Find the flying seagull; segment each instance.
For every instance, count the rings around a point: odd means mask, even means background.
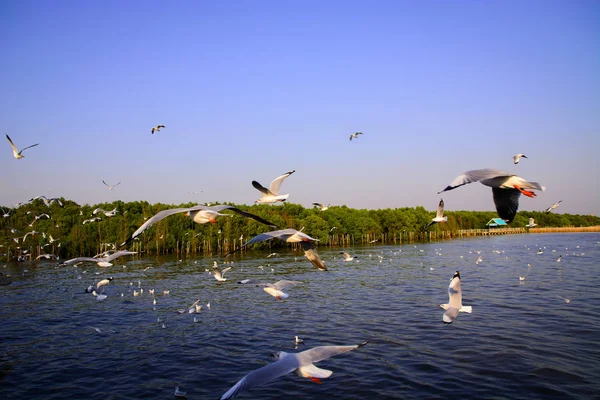
[[[329,209],[330,205],[329,203],[327,206],[322,205],[324,204],[318,203],[312,203],[312,204],[320,209],[320,211],[327,211],[325,210]]]
[[[155,130],[157,132],[161,132],[160,131],[161,128],[165,128],[165,126],[163,125],[157,125],[157,126],[152,128],[151,130],[151,134],[154,134]]]
[[[534,218],[529,218],[529,224],[525,226],[528,228],[531,228],[535,226],[537,226],[537,225],[534,220]]]
[[[472,313],[472,306],[462,306],[462,295],[460,279],[460,275],[459,271],[456,271],[451,280],[448,288],[449,298],[449,303],[445,304],[441,304],[440,307],[446,310],[443,316],[443,323],[449,324],[453,322],[457,317],[459,312],[463,312]]]
[[[529,158],[524,154],[520,153],[513,156],[513,158],[514,164],[518,164],[521,158]]]
[[[493,169],[482,169],[478,170],[470,170],[459,176],[448,186],[437,194],[474,182],[480,181],[483,185],[492,187],[493,197],[498,216],[510,223],[514,218],[518,209],[518,204],[520,193],[532,198],[536,196],[534,192],[526,189],[532,189],[544,191],[545,187],[536,182],[530,182],[516,175]]]
[[[344,262],[350,262],[354,260],[359,258],[356,256],[351,256],[349,253],[342,251],[339,253],[342,254],[344,258]]]
[[[110,211],[106,211],[100,208],[96,208],[93,212],[93,215],[97,215],[96,214],[101,212],[104,213],[106,217],[111,217],[115,216],[118,212],[118,211],[115,207],[114,209]]]
[[[262,282],[250,279],[246,279],[238,282],[240,284],[254,284],[258,286],[264,286],[263,290],[267,293],[280,300],[284,299],[290,296],[282,290],[285,288],[299,284],[304,283],[300,281],[280,280],[272,284],[270,283]]]
[[[255,201],[255,203],[269,203],[282,202],[286,201],[290,194],[279,195],[280,186],[285,179],[295,172],[295,169],[274,179],[271,183],[268,189],[264,187],[258,182],[253,180],[252,183],[253,187],[260,191],[263,194],[261,198]]]
[[[349,138],[350,140],[351,141],[358,138],[358,135],[362,135],[364,133],[360,132],[356,132],[352,134],[351,134]]]
[[[188,208],[180,208],[164,210],[151,217],[132,234],[131,237],[121,244],[121,247],[133,240],[148,228],[154,224],[167,217],[179,213],[185,213],[195,222],[199,224],[209,223],[216,223],[216,218],[220,216],[231,215],[229,214],[221,214],[220,211],[229,210],[243,216],[251,218],[257,221],[272,227],[277,227],[276,225],[258,216],[241,210],[233,206],[227,205],[219,205],[211,207],[200,205]]]
[[[551,212],[553,210],[559,207],[562,200],[559,200],[559,201],[555,203],[546,209],[545,211],[547,214]]]
[[[436,217],[432,219],[432,221],[426,226],[428,227],[434,224],[442,222],[447,222],[448,218],[444,216],[444,204],[443,199],[440,199],[440,201],[438,205]]]
[[[40,144],[34,144],[24,148],[19,151],[15,145],[14,144],[10,137],[6,134],[6,138],[7,138],[13,150],[13,156],[17,159],[21,159],[25,157],[22,154],[23,151],[32,147],[38,146]]]
[[[278,360],[246,375],[224,394],[219,398],[223,400],[232,398],[241,392],[265,384],[289,373],[293,372],[302,377],[308,378],[317,383],[323,383],[319,380],[332,376],[332,371],[319,368],[314,365],[316,363],[337,355],[345,353],[366,345],[367,341],[357,345],[343,346],[319,346],[311,349],[296,353],[278,352],[272,355]]]
[[[98,266],[103,267],[109,267],[113,265],[110,261],[122,256],[137,254],[137,252],[125,251],[118,251],[106,257],[91,258],[93,257],[79,257],[64,261],[58,266],[64,266],[73,264],[79,262],[95,262]]]
[[[227,280],[224,276],[224,274],[228,271],[233,267],[229,267],[225,268],[221,271],[219,271],[217,262],[215,261],[214,260],[213,269],[213,276],[217,281],[222,282]]]
[[[324,271],[328,269],[318,255],[314,242],[318,240],[292,228],[285,229],[263,233],[256,236],[226,256],[229,256],[247,246],[251,244],[275,238],[279,239],[288,243],[299,243],[304,251],[306,256],[317,269]]]
[[[104,180],[101,181],[107,186],[109,190],[112,190],[121,183],[120,180],[117,184],[110,186],[112,185],[107,184]]]

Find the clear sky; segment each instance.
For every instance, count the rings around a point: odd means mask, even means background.
[[[60,196],[82,203],[144,200],[165,203],[224,201],[250,205],[260,194],[250,185],[253,179],[267,186],[273,178],[294,168],[297,172],[283,183],[281,193],[290,193],[289,201],[307,206],[313,202],[369,209],[422,206],[433,211],[441,197],[436,194],[466,169],[498,168],[544,184],[548,189],[533,200],[522,196],[520,210],[542,210],[558,200],[564,200],[558,212],[600,215],[600,1],[401,1],[42,1],[0,1],[0,126],[2,137],[7,132],[19,148],[40,142],[16,161],[4,136],[0,140],[0,205],[13,205],[37,195]],[[476,182],[443,195],[447,210],[494,210],[491,190]],[[524,152],[529,158],[513,166],[512,155]],[[151,126],[167,125],[161,132],[150,135]],[[110,191],[100,181],[123,184]],[[347,140],[354,131],[365,133],[355,141]]]

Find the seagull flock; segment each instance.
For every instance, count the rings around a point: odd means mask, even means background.
[[[214,206],[198,205],[193,207],[169,209],[162,211],[148,219],[127,238],[119,247],[127,245],[156,223],[172,215],[185,213],[196,224],[217,223],[217,218],[233,216],[226,211],[257,221],[275,230],[261,233],[242,244],[225,258],[252,244],[273,239],[299,245],[308,260],[320,271],[328,271],[327,267],[316,251],[316,239],[303,232],[304,228],[299,230],[277,226],[261,217],[229,205]],[[320,346],[296,353],[279,352],[274,355],[276,361],[247,374],[222,395],[220,399],[229,399],[244,391],[267,383],[292,372],[318,383],[332,375],[332,371],[319,368],[313,364],[331,357],[363,347],[367,341],[356,345],[342,346]],[[545,187],[536,182],[529,181],[517,175],[494,169],[469,170],[454,179],[440,194],[470,183],[477,182],[492,188],[493,200],[499,217],[509,222],[513,221],[518,210],[520,194],[532,198],[536,197],[535,191],[544,191]],[[445,310],[442,316],[443,324],[450,324],[457,320],[459,312],[472,313],[472,306],[463,306],[462,301],[461,278],[459,271],[455,271],[448,287],[449,303],[439,305]],[[267,189],[254,179],[251,185],[260,192],[262,196],[254,202],[260,204],[273,204],[286,201],[290,194],[279,194],[282,183],[296,171],[292,170],[275,178]],[[138,254],[133,251],[113,249],[93,257],[78,257],[62,262],[59,266],[77,265],[81,263],[94,263],[103,268],[112,267],[112,261],[120,257]],[[283,290],[304,283],[299,281],[281,280],[273,283],[249,279],[238,281],[239,284],[260,286],[267,293],[279,300],[287,299],[290,295]],[[104,289],[114,278],[109,277],[87,287],[85,292],[92,293],[98,301],[106,300]],[[215,260],[211,276],[220,284],[228,280],[224,275],[233,267],[219,268]],[[447,222],[448,218],[444,214],[444,201],[440,199],[436,215],[427,226]],[[6,135],[16,160],[24,158],[23,151],[39,145],[39,143],[25,147],[19,151],[10,137]],[[94,222],[101,219],[93,215],[102,213],[107,217],[112,217],[118,212],[116,208],[109,212],[97,207],[93,212],[92,218],[82,224]],[[29,201],[42,199],[47,207],[55,201],[61,206],[60,200],[38,196]],[[342,251],[343,262],[351,262],[359,258]],[[196,313],[203,308],[197,300],[189,309],[189,313]],[[331,206],[316,202],[312,204],[325,212]],[[514,165],[527,156],[523,154],[516,154],[513,158]],[[175,397],[185,397],[186,393],[176,387]],[[165,125],[158,125],[151,129],[151,134],[159,132]],[[350,135],[350,141],[357,139],[363,132],[356,132]],[[122,183],[108,185],[103,179],[103,183],[110,191]],[[51,218],[48,214],[41,214],[34,219],[30,226],[42,217]],[[552,211],[560,205],[561,200],[548,208],[546,212]],[[40,234],[34,230],[25,234],[23,241],[30,235]],[[37,258],[57,258],[48,253]],[[531,217],[527,227],[537,226]],[[302,340],[295,336],[296,344],[304,344]],[[140,292],[134,291],[134,297],[144,290],[139,286]],[[2,275],[3,285],[7,279]],[[568,304],[571,299],[564,299]],[[55,240],[50,236],[51,243]]]

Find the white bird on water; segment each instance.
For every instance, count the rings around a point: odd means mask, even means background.
[[[288,243],[299,243],[305,253],[305,255],[314,266],[320,270],[324,271],[328,270],[325,264],[320,258],[316,250],[315,242],[317,239],[313,238],[302,232],[292,228],[263,233],[256,236],[241,246],[233,252],[227,255],[227,257],[247,246],[254,243],[271,239],[276,238]]]
[[[360,132],[356,132],[352,134],[351,134],[349,138],[350,141],[354,140],[352,139],[357,139],[358,137],[358,135],[362,135],[364,133]]]
[[[264,187],[258,182],[254,180],[252,182],[253,187],[259,191],[263,194],[261,198],[255,201],[255,203],[262,204],[267,204],[286,201],[290,194],[279,195],[280,186],[285,179],[295,172],[295,169],[274,179],[271,183],[268,189]]]
[[[152,128],[151,130],[151,134],[154,134],[154,132],[160,132],[161,127],[162,128],[166,128],[165,127],[164,125],[157,125],[157,126]]]
[[[217,262],[215,261],[214,260],[213,269],[213,276],[217,281],[222,282],[227,280],[224,276],[224,274],[228,271],[233,267],[229,267],[225,268],[221,271],[219,271]]]
[[[539,190],[544,191],[545,187],[536,182],[530,182],[516,175],[493,169],[481,169],[468,171],[454,179],[451,184],[437,194],[447,191],[452,190],[463,185],[478,181],[484,185],[492,187],[493,197],[498,216],[510,223],[514,218],[518,209],[519,196],[522,194],[532,198],[536,196],[534,192],[526,189]]]
[[[6,138],[8,139],[10,145],[11,145],[13,152],[13,156],[17,159],[21,159],[25,157],[21,153],[25,150],[39,145],[39,143],[37,144],[31,145],[24,148],[19,151],[15,145],[14,144],[10,137],[6,134]]]
[[[314,365],[316,363],[337,355],[345,353],[366,345],[368,341],[357,345],[343,346],[320,346],[297,353],[278,352],[272,355],[278,360],[273,363],[269,364],[250,373],[244,377],[219,398],[223,400],[232,398],[241,392],[265,384],[289,373],[293,372],[302,377],[308,378],[317,383],[322,383],[320,379],[328,378],[332,375],[332,371],[319,368]]]
[[[455,321],[457,317],[459,312],[472,313],[472,306],[462,306],[462,292],[461,288],[460,275],[459,271],[456,271],[451,280],[448,288],[449,298],[449,302],[445,304],[441,304],[440,307],[446,310],[443,316],[443,323],[449,324]]]
[[[513,160],[514,164],[518,164],[521,158],[529,158],[524,154],[520,153],[513,156]]]
[[[434,224],[442,222],[447,222],[448,218],[444,216],[444,204],[443,199],[440,199],[437,210],[436,217],[432,219],[432,221],[427,225],[428,227]]]
[[[107,184],[104,180],[102,180],[103,184],[107,186],[109,190],[112,190],[117,186],[121,184],[121,182],[120,180],[117,184],[110,186],[112,185]]]
[[[244,279],[246,280],[239,281],[238,284],[253,284],[257,286],[263,286],[263,290],[267,293],[280,300],[284,299],[289,297],[289,294],[285,293],[283,289],[299,284],[304,283],[300,281],[280,280],[272,284],[270,283],[249,279]]]

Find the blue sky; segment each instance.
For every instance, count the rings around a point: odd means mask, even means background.
[[[282,184],[282,193],[290,193],[289,201],[309,206],[312,202],[371,209],[420,206],[435,210],[441,190],[466,169],[498,168],[544,184],[548,190],[534,199],[521,198],[520,210],[541,210],[558,200],[564,200],[558,212],[600,215],[598,149],[600,145],[600,3],[591,1],[472,1],[189,1],[168,2],[158,1],[0,1],[0,45],[2,49],[0,133],[8,133],[19,148],[38,142],[20,161],[13,158],[7,141],[0,148],[0,204],[9,206],[37,195],[63,196],[81,204],[140,200],[165,203],[224,201],[250,205],[260,194],[250,185],[253,179],[267,186],[273,178],[295,168],[296,172]],[[494,210],[490,189],[479,184],[471,184],[443,195],[447,210]],[[525,153],[529,158],[513,166],[512,154]],[[110,192],[101,181],[123,183]],[[152,125],[167,125],[160,133],[150,135]],[[365,132],[354,142],[347,139],[354,131]]]

